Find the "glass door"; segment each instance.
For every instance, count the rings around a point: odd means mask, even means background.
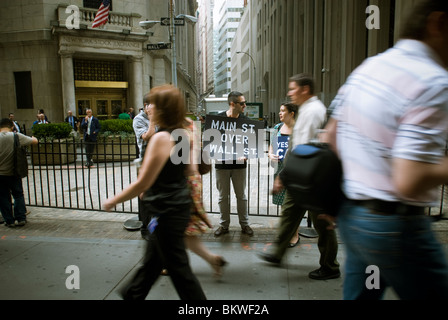
[[[76,101],[77,109],[76,111],[78,118],[83,119],[86,115],[85,110],[89,108],[92,109],[93,115],[99,119],[99,120],[114,119],[118,118],[119,114],[123,112],[127,112],[126,105],[126,90],[110,89],[77,89],[76,96]]]
[[[109,104],[109,100],[102,99],[100,100],[96,100],[96,110],[93,110],[94,116],[95,116],[100,120],[108,119],[109,117],[110,111]]]

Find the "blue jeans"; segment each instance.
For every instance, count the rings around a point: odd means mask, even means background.
[[[26,209],[23,192],[22,182],[21,178],[13,176],[0,176],[0,210],[4,220],[8,224],[14,224],[15,220],[20,221],[26,221]],[[12,212],[11,193],[14,199],[14,216]]]
[[[391,286],[401,299],[448,299],[448,266],[442,245],[436,239],[431,229],[431,218],[423,215],[406,216],[373,214],[367,209],[348,201],[343,206],[338,217],[338,227],[343,241],[346,247],[346,271],[344,283],[344,299],[348,300],[361,299],[381,299],[387,286]],[[369,265],[378,266],[380,275],[380,288],[368,290],[365,280],[373,274],[365,272]]]

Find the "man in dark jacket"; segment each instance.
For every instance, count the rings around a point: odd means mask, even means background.
[[[94,117],[91,109],[87,109],[86,112],[87,116],[82,120],[81,126],[84,131],[84,138],[86,149],[86,159],[87,157],[86,167],[90,168],[93,164],[92,157],[97,139],[98,134],[100,131],[100,124],[98,118]]]
[[[65,118],[65,122],[69,123],[72,127],[74,131],[78,131],[79,123],[79,122],[78,118],[74,116],[71,110],[69,110],[67,114],[67,117]]]

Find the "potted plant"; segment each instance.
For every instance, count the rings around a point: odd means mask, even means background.
[[[100,120],[101,130],[98,137],[97,144],[97,150],[93,156],[95,162],[107,162],[130,161],[135,159],[137,153],[136,150],[136,141],[135,134],[133,129],[132,120],[127,120],[114,119],[110,120]]]
[[[32,129],[33,135],[39,140],[39,144],[31,147],[32,161],[33,165],[51,165],[71,163],[76,160],[76,150],[74,140],[70,139],[72,128],[70,124],[66,123],[50,123],[48,124],[40,124],[34,125]]]

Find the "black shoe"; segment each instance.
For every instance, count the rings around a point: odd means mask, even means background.
[[[341,275],[339,271],[325,271],[321,268],[318,269],[313,271],[309,273],[309,278],[316,280],[326,280],[339,278]]]
[[[249,236],[253,236],[254,234],[253,230],[252,229],[249,225],[242,227],[242,232],[243,234],[247,234]]]
[[[227,228],[220,227],[214,232],[214,236],[217,237],[221,236],[221,235],[229,233],[229,229]]]
[[[258,253],[258,255],[261,259],[267,262],[272,263],[278,265],[280,265],[281,261],[282,260],[277,258],[273,255],[268,253],[262,252]]]
[[[299,243],[300,241],[300,237],[299,237],[296,243],[289,243],[288,248],[292,248],[296,247]]]
[[[151,234],[150,234],[148,230],[143,231],[142,229],[141,234],[142,238],[145,240],[149,241],[150,239]]]
[[[21,227],[26,225],[27,221],[25,220],[21,220],[23,221],[18,221],[17,224],[18,227]]]

